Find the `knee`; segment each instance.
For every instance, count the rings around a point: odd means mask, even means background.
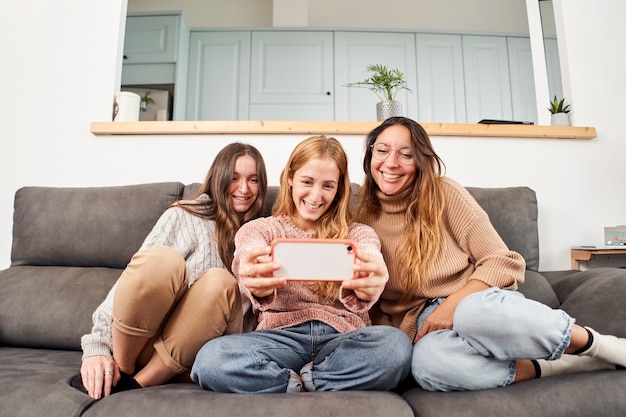
[[[205,271],[192,283],[191,287],[195,294],[201,294],[208,300],[223,300],[233,308],[235,303],[240,303],[241,299],[238,282],[228,271],[220,268],[212,268]]]
[[[454,368],[454,364],[449,364],[448,362],[451,356],[447,354],[440,343],[436,343],[435,338],[431,338],[427,335],[413,346],[412,356],[410,369],[412,375],[415,380],[423,389],[431,391],[441,390],[441,384],[437,381],[443,381],[450,380],[451,375],[447,375],[448,371]]]
[[[486,322],[492,322],[495,318],[500,322],[514,322],[517,318],[520,311],[503,308],[510,300],[522,297],[521,293],[499,289],[494,287],[489,289],[468,295],[457,306],[454,317],[454,331],[461,335],[472,335],[484,333],[486,329]]]
[[[176,250],[170,247],[164,246],[155,246],[135,254],[120,278],[120,285],[139,287],[134,290],[143,290],[147,292],[152,289],[159,290],[165,285],[171,285],[172,282],[176,282],[175,286],[179,287],[186,284],[186,264],[181,254]]]
[[[382,354],[378,355],[381,367],[388,370],[394,370],[402,375],[402,379],[407,376],[410,368],[412,353],[412,343],[406,334],[402,331],[396,328],[389,326],[373,326],[381,333],[380,338],[383,342],[384,346]]]

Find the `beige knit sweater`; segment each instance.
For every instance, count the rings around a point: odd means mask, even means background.
[[[389,271],[390,277],[378,304],[373,307],[370,313],[373,324],[386,324],[401,328],[413,341],[416,331],[416,320],[428,299],[445,297],[460,289],[470,280],[480,280],[491,286],[513,289],[524,279],[525,262],[521,255],[509,250],[490,222],[488,216],[466,189],[450,178],[442,178],[445,201],[443,220],[443,240],[442,251],[428,269],[427,277],[420,291],[411,295],[407,300],[400,300],[403,286],[400,280],[399,267],[396,255],[403,235],[406,229],[404,218],[408,204],[406,192],[395,196],[386,196],[379,192],[382,211],[377,215],[367,215],[357,221],[371,225],[379,235],[382,245],[382,252]]]

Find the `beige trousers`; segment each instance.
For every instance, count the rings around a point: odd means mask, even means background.
[[[179,374],[189,371],[198,351],[207,341],[224,334],[238,333],[242,331],[242,312],[241,299],[236,279],[226,270],[219,268],[212,268],[205,271],[189,287],[185,261],[177,250],[165,246],[158,246],[136,253],[118,281],[113,303],[112,324],[117,330],[125,334],[151,338],[137,360],[137,368],[143,368],[155,350],[172,371]]]

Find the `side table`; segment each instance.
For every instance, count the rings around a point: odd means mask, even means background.
[[[573,246],[571,249],[571,263],[572,269],[577,270],[580,268],[579,261],[589,261],[594,259],[596,255],[611,255],[626,254],[626,246],[622,245],[596,246],[591,245],[587,246]]]

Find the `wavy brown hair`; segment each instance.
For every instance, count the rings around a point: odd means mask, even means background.
[[[208,202],[197,203],[186,201],[175,203],[175,205],[196,216],[215,221],[216,239],[220,257],[226,268],[231,271],[235,246],[234,239],[237,230],[245,223],[262,215],[264,202],[267,191],[267,178],[266,169],[262,155],[254,146],[237,142],[225,146],[216,156],[209,170],[205,180],[194,199],[206,193],[209,197]],[[251,156],[255,161],[259,195],[248,211],[244,213],[237,213],[232,206],[228,191],[234,177],[234,168],[236,160],[242,156]]]
[[[329,159],[335,163],[339,171],[339,178],[336,196],[330,206],[317,222],[317,229],[314,238],[347,238],[351,214],[349,206],[351,191],[351,186],[348,171],[348,163],[347,156],[340,142],[335,138],[323,136],[314,136],[306,139],[296,146],[281,174],[280,185],[276,201],[273,207],[273,216],[284,215],[293,219],[297,212],[289,183],[294,177],[294,173],[310,161],[316,159]],[[340,284],[332,282],[318,282],[313,285],[321,303],[332,303],[337,297]]]
[[[386,120],[367,135],[366,139],[363,166],[365,178],[360,194],[359,203],[355,211],[358,219],[367,213],[372,214],[380,213],[381,206],[377,194],[379,188],[373,178],[371,170],[372,152],[371,146],[375,143],[379,135],[390,126],[399,125],[406,127],[410,133],[416,172],[416,178],[407,197],[409,202],[404,220],[407,233],[403,236],[398,253],[399,262],[405,297],[415,293],[420,287],[426,275],[429,264],[433,261],[441,249],[442,241],[441,225],[445,201],[440,179],[444,175],[445,165],[435,152],[429,137],[420,124],[408,118],[402,117],[393,117]]]

